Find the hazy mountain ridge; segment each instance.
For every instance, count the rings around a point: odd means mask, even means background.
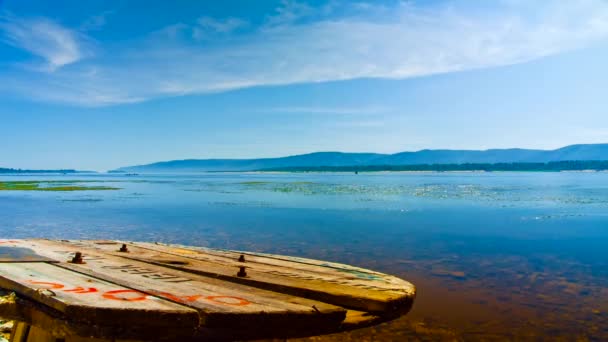
[[[422,150],[415,152],[402,152],[394,154],[323,152],[276,158],[248,159],[194,159],[167,161],[143,165],[123,167],[116,170],[127,172],[186,172],[209,171],[252,171],[266,169],[297,167],[317,167],[324,166],[331,167],[369,165],[402,165],[484,163],[488,164],[499,163],[541,163],[561,161],[602,160],[608,160],[608,144],[569,145],[555,150],[511,149],[467,150]]]

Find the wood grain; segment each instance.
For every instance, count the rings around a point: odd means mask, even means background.
[[[105,244],[97,244],[93,241],[75,241],[67,243],[82,248],[93,248],[102,250],[106,253],[152,264],[171,268],[268,290],[309,298],[355,310],[390,313],[407,311],[411,307],[415,294],[415,289],[412,284],[392,276],[382,275],[381,280],[367,279],[355,279],[356,277],[332,274],[327,274],[327,267],[308,265],[308,267],[317,267],[317,272],[292,269],[286,266],[275,266],[262,263],[239,263],[214,260],[202,251],[182,248],[173,248],[161,245],[155,246],[151,244],[127,243],[130,253],[119,253],[116,246]],[[247,266],[247,277],[237,277],[238,266]],[[390,279],[392,283],[388,285],[386,279]]]
[[[183,305],[176,304],[158,297],[146,295],[138,291],[95,278],[67,270],[53,264],[37,263],[0,263],[0,287],[13,290],[18,294],[42,304],[60,312],[70,319],[76,321],[89,321],[104,325],[129,324],[140,324],[143,314],[148,318],[142,324],[166,326],[170,320],[176,325],[191,329],[197,328],[199,319],[196,311]]]
[[[50,241],[38,240],[20,242],[20,246],[26,246],[40,254],[59,261],[71,259],[75,251],[81,251],[84,255],[85,264],[59,263],[57,266],[106,280],[148,294],[154,295],[198,310],[201,317],[201,325],[206,327],[223,328],[221,327],[244,328],[254,325],[260,328],[273,326],[291,319],[301,326],[309,325],[338,326],[343,320],[346,313],[343,308],[317,301],[287,295],[197,275],[147,263],[126,259],[96,250]]]
[[[377,324],[403,315],[411,308],[416,290],[411,283],[390,275],[357,267],[330,262],[279,255],[138,242],[134,243],[107,240],[95,241],[34,239],[30,240],[0,240],[0,286],[14,290],[28,305],[4,305],[1,309],[45,329],[61,328],[62,335],[102,336],[115,338],[153,336],[148,332],[162,329],[181,338],[220,338],[240,339],[305,336],[342,331]],[[70,263],[76,252],[82,253],[84,263]],[[119,251],[124,243],[128,251]],[[239,270],[247,272],[239,275]]]

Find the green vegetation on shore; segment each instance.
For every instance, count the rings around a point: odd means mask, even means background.
[[[603,171],[608,170],[608,161],[558,161],[560,162],[537,163],[474,163],[452,164],[429,164],[407,165],[384,165],[350,166],[329,166],[307,167],[292,167],[263,169],[257,171],[309,172],[367,172],[390,171],[436,171],[440,172],[449,171],[509,171],[534,172],[584,171],[586,170]]]
[[[104,186],[89,186],[77,185],[84,182],[80,181],[0,181],[0,191],[71,191],[94,190],[119,190],[120,188]]]
[[[32,170],[22,169],[4,168],[0,168],[0,174],[18,174],[45,173],[55,173],[64,174],[81,173],[84,171],[79,171],[71,169],[49,170]]]

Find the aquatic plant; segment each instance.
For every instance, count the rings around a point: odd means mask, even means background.
[[[88,181],[0,181],[0,191],[72,191],[95,190],[119,190],[120,188],[105,186],[90,186],[76,185],[79,183],[84,183]]]

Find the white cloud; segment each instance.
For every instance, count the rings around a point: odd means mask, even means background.
[[[29,52],[43,59],[45,63],[39,69],[47,71],[54,71],[61,67],[78,61],[90,55],[90,40],[85,36],[73,30],[68,29],[46,18],[21,18],[10,15],[1,15],[0,18],[0,39],[11,45]]]
[[[383,78],[400,79],[520,63],[590,45],[608,39],[608,4],[605,0],[555,1],[535,1],[533,7],[528,1],[504,0],[489,7],[470,9],[470,2],[452,1],[449,6],[419,7],[412,3],[399,3],[391,7],[359,4],[342,10],[343,16],[310,13],[308,9],[295,2],[285,2],[274,18],[257,29],[249,30],[244,34],[222,35],[217,39],[199,41],[154,34],[140,42],[129,41],[129,46],[115,46],[112,56],[86,62],[84,66],[40,76],[28,75],[37,84],[27,93],[42,99],[79,104],[100,105],[137,101],[160,97],[226,91],[246,87],[368,78]],[[83,56],[73,32],[40,20],[50,27],[52,34],[33,33],[14,23],[11,30],[14,44],[43,57],[56,67],[78,61]],[[203,17],[197,24],[172,26],[170,31],[174,33],[197,28],[229,33],[240,27],[240,23]],[[24,82],[24,75],[14,75],[18,81]],[[297,20],[306,15],[306,21]]]

